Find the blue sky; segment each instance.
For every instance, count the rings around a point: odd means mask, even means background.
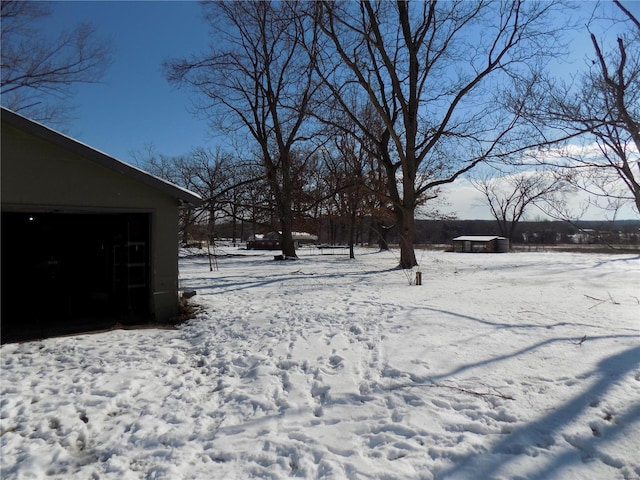
[[[207,27],[201,19],[201,8],[197,2],[150,2],[80,1],[76,2],[54,2],[52,16],[43,24],[52,34],[83,21],[90,22],[96,26],[100,35],[108,40],[113,50],[113,61],[101,83],[80,86],[72,102],[78,107],[73,113],[74,120],[64,129],[69,135],[95,148],[125,161],[132,161],[132,152],[144,150],[147,145],[153,145],[157,151],[167,155],[183,154],[198,146],[206,146],[210,136],[206,122],[196,118],[188,111],[192,101],[187,90],[178,90],[169,85],[162,72],[161,65],[164,59],[185,57],[206,50],[209,40]]]
[[[44,32],[53,36],[84,21],[96,26],[100,35],[108,40],[113,50],[113,61],[101,83],[80,86],[72,102],[78,107],[73,113],[73,120],[64,128],[64,132],[80,141],[119,159],[133,163],[133,152],[143,152],[151,145],[157,152],[170,156],[185,154],[197,147],[213,147],[225,141],[219,137],[214,139],[206,121],[193,116],[189,109],[194,98],[187,89],[178,90],[169,84],[163,74],[161,66],[164,59],[186,57],[206,51],[210,41],[208,28],[202,19],[200,3],[193,1],[57,1],[52,4],[53,14],[41,23]],[[491,219],[490,215],[479,194],[466,184],[455,184],[446,188],[450,193],[450,203],[460,218]],[[575,38],[573,60],[569,63],[560,61],[557,67],[569,72],[583,67],[586,53],[592,48],[586,30],[582,38]],[[640,15],[640,0],[627,0],[622,3],[636,15]],[[592,1],[579,4],[589,13],[595,5]],[[605,3],[607,8],[613,8],[613,4]]]

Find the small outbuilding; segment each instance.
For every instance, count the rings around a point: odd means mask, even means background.
[[[297,249],[300,245],[309,245],[316,244],[318,240],[318,236],[310,233],[304,232],[292,232],[292,238]]]
[[[199,196],[94,149],[76,140],[6,109],[1,109],[1,256],[2,268],[1,291],[1,342],[108,328],[118,324],[127,325],[168,321],[178,314],[178,214],[180,208],[197,206],[202,202]]]
[[[277,250],[281,249],[281,238],[282,236],[280,232],[270,232],[264,235],[258,234],[250,236],[246,244],[246,249],[265,250]],[[304,232],[292,232],[292,237],[296,249],[302,245],[317,243],[318,237],[312,234]]]
[[[453,239],[452,244],[452,248],[454,252],[479,253],[504,253],[509,251],[509,241],[507,238],[498,236],[460,236]]]

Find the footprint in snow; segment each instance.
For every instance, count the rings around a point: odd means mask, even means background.
[[[332,368],[337,369],[343,367],[344,358],[338,355],[334,355],[329,358],[329,362]]]

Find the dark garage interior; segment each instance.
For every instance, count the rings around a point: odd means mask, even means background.
[[[150,215],[145,213],[68,213],[2,212],[1,248],[2,252],[2,300],[1,335],[2,343],[108,328],[118,324],[127,325],[149,321],[151,316],[150,281]]]

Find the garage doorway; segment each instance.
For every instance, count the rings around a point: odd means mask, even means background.
[[[2,311],[1,334],[3,343],[13,341],[108,328],[118,324],[128,325],[147,322],[150,318],[150,215],[143,213],[66,213],[2,212]]]

